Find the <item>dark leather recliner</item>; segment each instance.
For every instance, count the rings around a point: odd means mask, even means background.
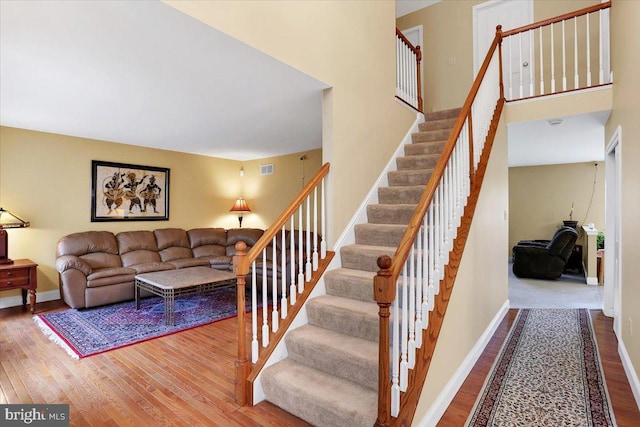
[[[553,237],[548,243],[543,241],[522,241],[513,248],[513,273],[518,277],[526,278],[555,279],[559,278],[562,274],[578,237],[578,233],[574,228],[568,227],[563,227],[556,232]]]

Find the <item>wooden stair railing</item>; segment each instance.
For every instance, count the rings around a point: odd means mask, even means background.
[[[421,64],[422,54],[420,46],[415,46],[404,36],[400,30],[396,28],[396,98],[400,101],[406,104],[420,112],[423,112],[423,106],[421,74]]]
[[[379,273],[373,278],[374,296],[379,306],[380,339],[379,354],[378,416],[375,426],[410,425],[435,347],[447,306],[459,259],[463,251],[482,180],[504,102],[502,77],[501,26],[497,26],[496,34],[443,151],[393,258],[384,255],[378,259]],[[393,313],[393,334],[389,330],[391,309]]]
[[[235,364],[235,400],[239,405],[253,404],[253,382],[274,350],[333,257],[334,253],[326,250],[325,184],[330,165],[326,162],[248,252],[246,243],[240,241],[235,245],[237,253],[233,259],[233,270],[237,280],[237,292],[238,352]],[[249,275],[252,295],[251,310],[251,361],[247,349],[249,340],[246,333],[246,311],[245,296],[247,277]],[[259,334],[257,322],[259,310],[257,298],[258,270],[261,270],[262,288],[262,328]],[[271,282],[270,290],[268,284],[269,278]],[[267,316],[270,309],[272,316]]]
[[[513,61],[508,61],[504,69],[507,73],[505,94],[508,101],[530,98],[612,84],[613,74],[610,69],[609,28],[609,17],[608,13],[612,3],[608,1],[552,18],[503,32],[502,36],[505,52],[518,57],[518,64],[514,70]],[[598,31],[597,37],[593,35],[597,42],[597,46],[592,46],[591,36],[594,31]],[[592,78],[592,67],[597,75]],[[556,72],[560,74],[556,85]],[[519,81],[513,82],[515,73]],[[597,16],[597,26],[595,20],[591,16]]]

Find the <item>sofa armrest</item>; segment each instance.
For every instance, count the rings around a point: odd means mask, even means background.
[[[55,263],[57,271],[60,273],[64,273],[66,271],[71,269],[75,269],[81,271],[86,276],[92,273],[92,269],[90,265],[78,257],[71,255],[65,255],[57,258]]]

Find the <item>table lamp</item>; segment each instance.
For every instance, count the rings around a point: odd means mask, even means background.
[[[245,212],[251,212],[251,210],[248,205],[246,201],[246,200],[241,197],[239,197],[235,202],[234,204],[230,210],[230,212],[238,212],[239,214],[239,227],[241,228],[242,224],[243,214]]]
[[[25,228],[30,226],[30,223],[21,219],[15,215],[1,207],[0,208],[0,264],[13,264],[12,260],[8,258],[8,236],[5,229],[12,228]]]

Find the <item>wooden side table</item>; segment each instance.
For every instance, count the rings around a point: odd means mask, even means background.
[[[14,264],[4,264],[0,265],[0,291],[16,289],[22,289],[23,306],[26,306],[26,302],[27,290],[30,295],[30,302],[31,314],[35,313],[36,294],[37,282],[37,264],[28,259],[14,260]]]

